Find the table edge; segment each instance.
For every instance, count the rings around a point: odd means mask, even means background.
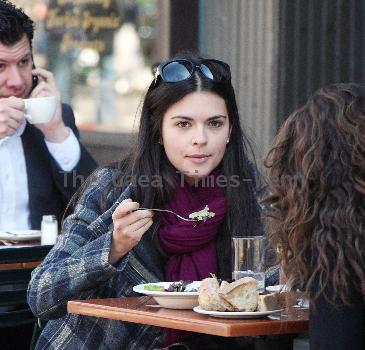
[[[257,331],[257,325],[247,325],[243,331],[242,326],[239,322],[224,325],[217,323],[217,319],[212,317],[211,321],[209,316],[204,320],[204,324],[200,323],[199,320],[177,320],[167,315],[163,315],[158,319],[153,315],[148,315],[143,311],[128,309],[128,314],[120,312],[120,308],[115,306],[109,306],[105,305],[93,304],[91,300],[69,301],[67,305],[67,312],[87,316],[105,318],[122,321],[149,325],[166,328],[170,328],[227,337],[244,336],[273,335],[301,333],[308,331],[308,320],[286,321],[267,320],[267,322],[261,322],[265,325],[263,331]],[[103,315],[96,314],[96,311],[102,311]],[[203,318],[207,315],[201,315]]]

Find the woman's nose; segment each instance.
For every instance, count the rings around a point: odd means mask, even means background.
[[[192,140],[192,144],[195,145],[203,145],[207,143],[207,137],[206,130],[203,128],[197,128],[194,132],[194,134]]]

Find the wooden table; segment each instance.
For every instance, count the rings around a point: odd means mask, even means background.
[[[247,336],[270,335],[280,336],[286,334],[294,334],[308,331],[308,310],[291,308],[283,312],[279,315],[277,320],[267,318],[255,319],[230,319],[216,318],[196,313],[191,310],[184,310],[166,309],[158,306],[151,297],[129,297],[127,298],[98,299],[75,301],[68,301],[68,312],[77,314],[111,319],[143,324],[221,336],[228,337]],[[292,347],[282,346],[281,349],[287,349]]]

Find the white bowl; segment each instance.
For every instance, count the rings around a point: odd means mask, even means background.
[[[159,305],[166,308],[177,309],[192,309],[196,306],[198,306],[198,295],[190,295],[186,296],[174,296],[168,297],[170,296],[159,297],[155,296],[154,299]],[[170,294],[174,292],[169,293]]]
[[[198,298],[199,292],[173,292],[157,291],[153,291],[145,290],[144,287],[146,285],[155,285],[162,286],[167,289],[172,282],[160,282],[156,283],[152,283],[137,285],[133,287],[133,290],[138,293],[139,293],[153,297],[156,302],[161,306],[166,308],[179,309],[192,309],[198,305]],[[195,281],[197,282],[193,282],[193,288],[199,288],[200,282]]]

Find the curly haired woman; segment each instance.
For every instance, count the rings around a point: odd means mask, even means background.
[[[271,195],[265,200],[270,204],[272,209],[269,215],[269,238],[274,248],[279,252],[278,259],[284,273],[293,288],[298,288],[309,293],[311,299],[309,332],[311,349],[332,350],[352,350],[365,349],[364,339],[365,251],[365,87],[355,84],[334,84],[320,89],[311,96],[305,105],[290,115],[282,127],[265,162],[268,171]]]

